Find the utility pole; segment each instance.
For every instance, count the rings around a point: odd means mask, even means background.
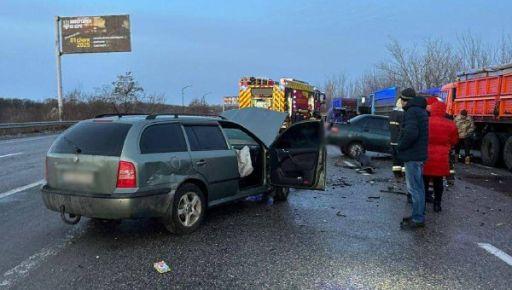
[[[184,90],[192,86],[193,85],[188,85],[184,86],[181,90],[182,106],[182,113],[186,112],[185,111],[184,98]]]
[[[60,41],[60,37],[59,24],[60,20],[59,16],[55,16],[55,43],[56,63],[57,85],[58,107],[59,122],[63,120],[63,107],[62,86],[62,81],[61,60]]]

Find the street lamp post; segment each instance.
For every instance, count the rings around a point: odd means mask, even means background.
[[[184,90],[192,86],[193,85],[186,85],[188,86],[184,86],[181,90],[182,105],[182,109],[183,113],[185,111],[184,98]]]
[[[204,94],[203,93],[202,100],[203,101],[204,101],[206,96],[212,93],[213,92],[208,92]]]

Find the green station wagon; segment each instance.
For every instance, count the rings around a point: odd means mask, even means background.
[[[327,136],[327,143],[331,145],[339,146],[340,150],[345,154],[352,158],[355,158],[367,150],[370,151],[384,153],[390,153],[391,150],[390,143],[389,118],[385,116],[362,114],[351,119],[346,123],[342,123],[334,124]]]
[[[197,229],[204,217],[207,208],[266,192],[272,192],[277,200],[286,200],[289,188],[325,189],[325,162],[326,154],[323,142],[323,125],[317,121],[308,121],[295,124],[278,134],[287,114],[262,109],[252,108],[227,111],[223,117],[210,117],[175,115],[105,115],[89,120],[81,121],[64,132],[55,140],[46,156],[46,183],[42,188],[42,197],[47,208],[60,213],[64,221],[71,224],[77,223],[82,215],[91,218],[116,220],[155,217],[160,218],[168,230],[174,233],[188,233]],[[236,150],[249,146],[253,172],[244,178],[240,177]]]

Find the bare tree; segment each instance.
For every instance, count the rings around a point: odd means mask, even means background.
[[[143,88],[139,84],[134,78],[131,72],[127,72],[123,75],[118,75],[116,81],[112,82],[113,87],[112,92],[110,96],[110,101],[113,105],[114,109],[118,112],[126,113],[134,111],[136,104],[142,102],[143,94]]]
[[[482,40],[476,37],[470,32],[457,35],[458,47],[458,51],[462,61],[462,68],[467,70],[468,69],[472,69],[484,67],[491,65],[494,57],[493,55],[494,53],[492,47],[484,44]]]
[[[411,87],[420,90],[440,86],[454,79],[460,66],[460,58],[456,55],[448,44],[438,39],[429,39],[424,42],[422,46],[417,46],[411,49],[406,49],[397,40],[392,40],[387,47],[389,53],[391,57],[390,61],[381,63],[377,66],[378,70],[383,74],[383,78],[387,83],[391,83],[400,87]]]
[[[351,83],[348,78],[346,74],[343,72],[336,75],[329,76],[324,85],[324,89],[326,96],[326,103],[329,104],[333,98],[342,97],[346,97],[350,95],[350,89]]]
[[[496,49],[495,58],[495,63],[500,64],[505,64],[512,63],[512,36],[511,34],[505,35],[503,33]]]

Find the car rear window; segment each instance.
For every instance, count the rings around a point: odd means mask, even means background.
[[[77,153],[89,155],[116,156],[120,156],[126,136],[131,126],[130,124],[116,123],[83,122],[77,124],[66,131],[58,138],[49,151],[55,153],[66,153],[73,154]]]
[[[219,126],[215,125],[186,125],[185,129],[190,145],[190,149],[193,151],[221,150],[228,150],[226,141]]]
[[[163,124],[153,125],[146,128],[142,134],[140,143],[141,154],[157,153],[176,152],[180,152],[187,151],[186,143],[184,137],[182,129],[180,124],[175,123],[171,124]]]

